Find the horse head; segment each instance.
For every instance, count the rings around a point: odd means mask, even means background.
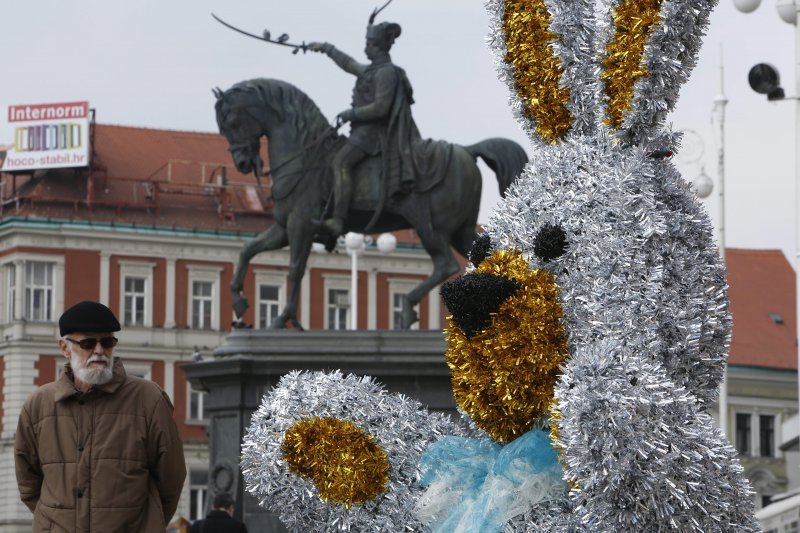
[[[258,78],[237,83],[225,92],[217,88],[212,90],[217,100],[215,105],[217,122],[221,133],[226,137],[237,169],[242,173],[255,172],[259,178],[263,163],[259,155],[260,137],[273,135],[282,148],[276,153],[270,155],[270,164],[276,168],[281,165],[281,158],[288,155],[292,157],[307,150],[309,146],[316,146],[322,138],[336,133],[311,99],[295,86],[281,80]],[[309,153],[310,157],[317,159],[317,153]]]
[[[254,112],[255,104],[251,93],[235,86],[224,92],[218,88],[212,90],[217,99],[215,106],[216,118],[220,133],[226,137],[234,163],[238,171],[244,174],[253,171],[260,188],[263,163],[260,154],[260,139],[264,132],[263,125]]]

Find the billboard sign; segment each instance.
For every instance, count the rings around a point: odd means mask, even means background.
[[[5,123],[0,131],[0,170],[4,172],[75,167],[85,167],[89,165],[89,110],[88,101],[66,103],[27,105],[8,105]]]

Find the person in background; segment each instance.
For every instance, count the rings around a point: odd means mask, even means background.
[[[27,399],[20,414],[15,440],[15,466],[20,497],[33,514],[33,531],[69,531],[89,533],[105,533],[122,531],[161,532],[175,512],[186,475],[183,447],[173,416],[173,407],[166,393],[153,382],[126,374],[122,361],[114,353],[120,324],[111,310],[100,303],[84,301],[66,310],[59,319],[59,348],[67,361],[58,380],[41,387]]]
[[[220,493],[215,496],[212,505],[212,509],[208,514],[205,519],[195,521],[192,525],[189,533],[247,533],[247,529],[245,525],[232,517],[235,506],[234,501],[230,494],[226,493]]]

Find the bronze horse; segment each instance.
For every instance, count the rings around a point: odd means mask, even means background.
[[[225,92],[215,88],[217,122],[221,133],[227,138],[235,165],[241,173],[254,172],[260,183],[263,164],[259,152],[261,137],[267,136],[275,222],[269,229],[243,245],[231,287],[235,312],[240,318],[249,305],[241,292],[250,259],[261,252],[290,246],[289,295],[286,306],[271,324],[270,328],[301,327],[296,315],[300,285],[313,241],[327,242],[330,250],[331,238],[318,232],[319,222],[330,203],[329,196],[332,185],[331,159],[345,139],[331,126],[315,104],[307,95],[289,83],[270,79],[255,79],[236,84]],[[354,184],[353,204],[345,223],[346,231],[364,233],[366,228],[375,233],[415,228],[434,265],[432,274],[406,295],[403,302],[402,325],[408,329],[417,319],[414,307],[430,290],[458,272],[459,266],[451,250],[451,246],[465,257],[475,239],[482,180],[475,160],[479,156],[496,172],[501,195],[527,164],[527,156],[519,145],[507,139],[493,138],[467,147],[453,145],[443,174],[428,190],[414,191],[386,203],[363,185],[377,182],[357,169]],[[378,216],[373,220],[376,210],[380,206]]]

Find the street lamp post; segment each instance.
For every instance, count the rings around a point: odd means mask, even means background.
[[[371,237],[358,233],[350,232],[345,235],[345,246],[348,252],[351,256],[351,278],[350,301],[351,318],[349,329],[354,330],[358,329],[357,323],[358,319],[358,258],[373,241]],[[397,239],[392,233],[383,233],[378,238],[376,243],[379,251],[384,254],[392,253],[396,248]]]
[[[351,255],[351,287],[350,294],[351,298],[350,307],[351,314],[350,327],[351,330],[357,330],[358,312],[358,256],[363,253],[366,245],[366,240],[364,235],[359,233],[350,232],[345,235],[345,242],[348,253]]]
[[[717,131],[718,207],[718,218],[719,222],[718,245],[722,260],[724,265],[726,259],[725,198],[724,194],[725,184],[725,112],[728,100],[724,92],[724,71],[722,51],[720,51],[720,90],[714,100],[712,115]],[[718,406],[719,410],[720,428],[725,436],[728,437],[728,396],[727,367],[722,377]]]

